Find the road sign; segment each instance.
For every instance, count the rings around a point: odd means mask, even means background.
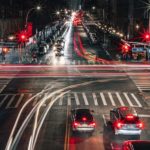
[[[137,52],[143,52],[144,50],[144,48],[142,47],[133,47],[132,49],[132,53],[133,52],[139,53]]]

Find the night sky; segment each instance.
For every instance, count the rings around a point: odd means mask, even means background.
[[[111,4],[112,0],[0,0],[0,18],[4,18],[2,19],[9,18],[15,18],[20,17],[24,20],[25,17],[27,12],[29,9],[38,5],[40,5],[42,6],[42,10],[39,12],[34,11],[34,12],[30,14],[29,21],[31,21],[36,24],[39,28],[41,28],[47,24],[48,24],[53,21],[52,20],[55,15],[54,13],[58,10],[66,8],[70,8],[68,7],[71,6],[79,4],[80,2],[82,3],[84,7],[83,8],[87,10],[92,9],[90,8],[94,5],[99,9],[108,7],[106,5],[105,1]],[[129,7],[129,1],[131,0],[117,0],[117,17],[120,22],[121,23],[126,25],[127,22],[128,24],[128,20],[127,20],[129,13],[128,15]],[[142,8],[146,5],[142,2],[149,0],[134,0],[134,10],[133,15],[137,22],[142,22],[143,24],[145,18],[144,17],[144,9],[147,10],[145,9],[147,8]],[[108,13],[112,14],[111,9],[106,9],[111,12]],[[112,17],[111,14],[109,19],[111,20]],[[110,8],[113,6],[109,6],[108,8]]]

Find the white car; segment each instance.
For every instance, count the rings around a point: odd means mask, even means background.
[[[135,113],[134,109],[129,107],[121,107],[117,108],[114,108],[114,109],[110,111],[110,121],[112,125],[112,129],[113,129],[115,135],[135,135],[140,136],[141,133],[143,129],[144,125],[143,123]]]

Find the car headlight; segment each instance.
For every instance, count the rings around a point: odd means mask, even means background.
[[[56,50],[56,46],[54,46],[53,49]]]

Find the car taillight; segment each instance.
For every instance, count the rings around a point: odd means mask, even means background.
[[[88,118],[84,117],[83,116],[82,121],[87,121],[87,119]]]
[[[97,125],[95,124],[97,123],[93,122],[88,125],[95,127]]]
[[[123,125],[123,123],[119,121],[115,123],[115,125],[119,130]]]
[[[131,114],[132,115],[127,115],[126,118],[128,120],[133,120],[135,117]]]
[[[76,127],[80,124],[78,122],[74,122],[73,125],[75,127]]]
[[[138,128],[143,129],[144,127],[144,123],[142,122],[138,122],[136,125]]]

